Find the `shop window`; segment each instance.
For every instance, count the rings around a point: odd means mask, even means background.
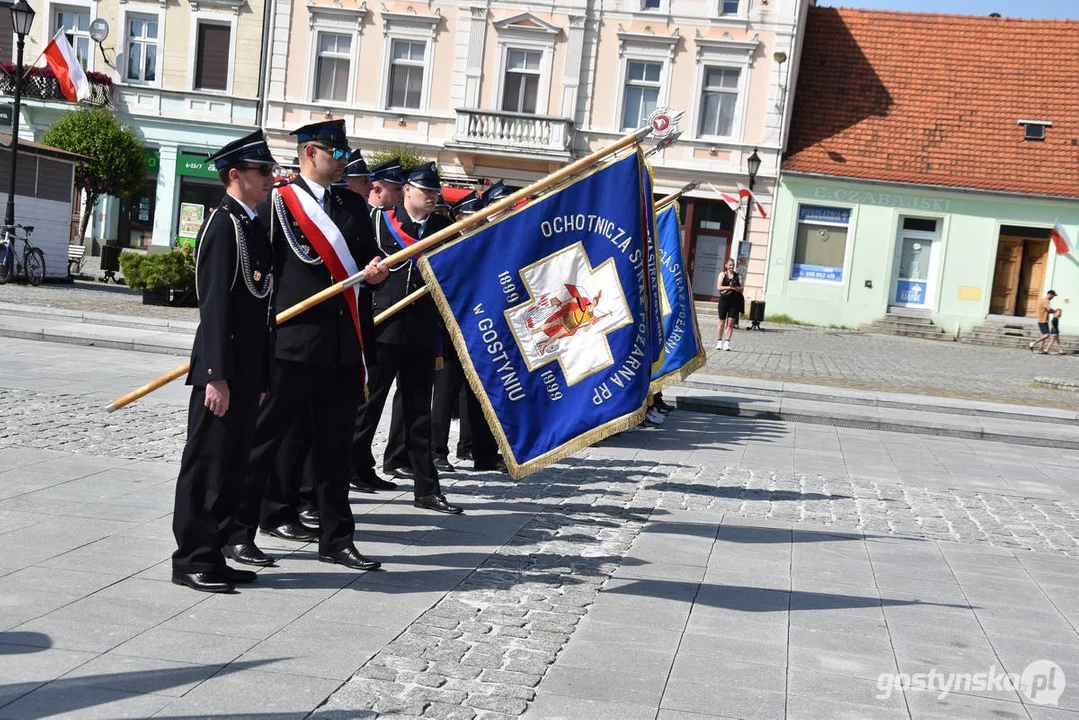
[[[937,220],[928,218],[919,218],[907,217],[903,219],[903,229],[932,233],[936,233],[937,224]]]
[[[662,63],[629,60],[627,64],[623,101],[623,110],[622,129],[633,129],[643,126],[657,106],[661,83]]]
[[[393,40],[391,50],[391,64],[389,76],[389,107],[417,109],[421,108],[421,101],[425,63],[425,55],[426,43],[422,41]]]
[[[62,29],[73,48],[80,65],[87,70],[91,69],[89,64],[91,43],[89,31],[90,17],[88,9],[78,8],[58,8],[55,12],[55,19],[53,27],[53,33]]]
[[[502,111],[534,114],[536,112],[541,70],[541,52],[507,49],[502,107]]]
[[[231,29],[227,25],[199,22],[197,36],[195,78],[194,89],[226,91],[228,83],[229,60],[231,37]]]
[[[791,279],[802,280],[813,280],[838,283],[843,281],[850,210],[845,208],[802,205],[799,209],[799,217],[793,261],[791,267]]]
[[[318,52],[316,62],[316,83],[315,100],[347,101],[350,68],[351,46],[351,35],[328,33],[318,33]]]

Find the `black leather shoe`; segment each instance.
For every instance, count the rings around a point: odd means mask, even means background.
[[[375,570],[381,567],[381,562],[367,558],[358,552],[355,546],[350,546],[336,552],[325,555],[319,554],[319,561],[322,562],[343,565],[352,569],[367,571]]]
[[[378,490],[394,490],[398,487],[396,483],[383,479],[375,474],[366,479],[366,483]]]
[[[264,528],[260,527],[260,532],[283,540],[299,542],[310,542],[318,540],[318,533],[311,530],[298,523],[293,523],[289,522],[273,528]]]
[[[411,481],[415,479],[415,473],[411,467],[398,467],[387,471],[389,474],[398,479]]]
[[[174,570],[172,574],[172,580],[174,584],[186,586],[198,591],[213,593],[233,593],[236,587],[221,573],[216,571],[192,573],[185,573]]]
[[[447,472],[455,472],[456,468],[450,463],[447,456],[436,456],[433,462],[434,466],[438,471]]]
[[[298,516],[299,522],[310,530],[318,530],[320,526],[320,517],[318,511],[313,509],[310,509],[299,512]]]
[[[463,508],[449,503],[443,495],[440,493],[414,499],[414,507],[425,509],[448,514],[459,514],[463,512]]]
[[[273,566],[275,563],[273,559],[266,555],[253,543],[241,543],[243,544],[227,545],[222,550],[225,557],[241,564],[256,566]]]
[[[230,567],[226,565],[221,572],[222,576],[229,582],[235,584],[245,584],[257,582],[257,574],[252,571],[244,570]]]
[[[474,461],[473,469],[477,471],[495,471],[503,473],[508,473],[508,468],[504,461],[501,457],[497,456],[493,458]]]
[[[352,491],[370,494],[375,493],[377,489],[366,480],[353,476],[350,482],[350,487]]]

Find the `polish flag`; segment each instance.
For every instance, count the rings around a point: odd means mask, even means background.
[[[61,28],[48,44],[43,53],[49,66],[55,75],[65,98],[72,102],[78,102],[90,95],[90,86],[86,75],[77,58],[74,51]]]
[[[756,206],[762,217],[762,218],[766,218],[767,216],[761,204],[757,200],[749,188],[741,183],[736,183],[740,200],[741,199],[747,199],[747,206],[750,201]]]
[[[741,203],[740,198],[724,193],[719,193],[721,198],[735,213],[739,213],[741,208]]]
[[[1050,237],[1052,240],[1057,254],[1062,255],[1071,251],[1072,247],[1070,241],[1060,223],[1057,220],[1050,232]]]

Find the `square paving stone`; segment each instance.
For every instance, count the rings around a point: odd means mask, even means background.
[[[559,667],[557,660],[555,665],[549,668],[537,690],[542,693],[560,695],[602,702],[627,702],[631,704],[658,707],[664,692],[665,675],[657,676],[644,676],[599,668]]]
[[[659,717],[663,717],[666,710],[700,714],[707,717],[716,712],[722,712],[722,717],[731,717],[743,720],[782,720],[785,716],[786,697],[784,693],[727,685],[720,683],[703,684],[696,682],[672,678],[664,693]]]
[[[788,650],[786,642],[769,642],[756,637],[735,637],[722,633],[713,633],[705,634],[686,631],[679,647],[679,653],[711,658],[720,658],[744,662],[782,667],[786,667]]]
[[[992,718],[996,720],[1026,720],[1030,717],[1021,703],[954,693],[950,693],[943,698],[939,698],[939,693],[926,690],[909,690],[905,693],[911,720],[969,720],[973,718]]]
[[[0,678],[4,679],[0,687],[0,706],[4,706],[17,698],[91,660],[95,657],[94,653],[80,652],[57,649],[45,650],[25,645],[7,645],[0,643]]]
[[[114,690],[58,681],[44,686],[0,709],[0,718],[7,720],[24,720],[28,718],[58,718],[64,720],[119,720],[125,718],[148,718],[170,702],[167,696],[148,694],[135,694]]]
[[[234,660],[257,643],[256,639],[230,636],[152,628],[115,648],[115,654],[208,665],[224,665]]]
[[[347,680],[368,660],[400,633],[400,627],[379,628],[301,619],[248,650],[239,658],[239,662],[266,662],[261,669],[271,673],[280,673],[341,680]]]
[[[540,692],[522,717],[522,720],[568,720],[572,718],[579,720],[654,720],[659,707],[615,702],[588,700],[576,697],[558,695],[551,693]]]
[[[910,716],[907,711],[901,695],[897,696],[894,701],[872,705],[863,705],[840,702],[816,696],[808,696],[791,693],[787,697],[787,709],[786,720],[820,720],[824,718],[831,720],[909,720]]]
[[[214,665],[199,665],[147,658],[117,655],[109,653],[100,656],[64,675],[57,683],[80,687],[96,687],[132,693],[150,693],[174,697],[179,697],[219,671],[222,666]]]
[[[205,718],[219,716],[254,717],[271,717],[275,720],[298,719],[305,717],[325,700],[340,685],[340,681],[245,669],[241,672],[232,672],[227,669],[204,682],[160,711],[159,716],[171,718]]]

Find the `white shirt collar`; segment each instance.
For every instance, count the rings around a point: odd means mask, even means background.
[[[244,203],[229,192],[229,195],[236,203],[240,205],[247,214],[250,220],[254,220],[257,215],[257,213]]]
[[[407,213],[409,217],[417,226],[423,227],[427,221],[430,217],[430,214],[421,220],[413,216],[406,210],[406,215]]]
[[[311,190],[313,195],[317,201],[322,202],[326,191],[325,187],[317,183],[306,176],[301,175],[304,181]]]

